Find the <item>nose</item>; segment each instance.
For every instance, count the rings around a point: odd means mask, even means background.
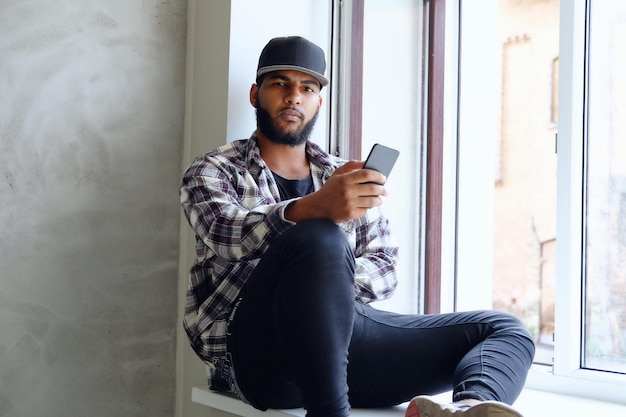
[[[291,104],[300,104],[302,100],[302,96],[298,87],[296,86],[295,86],[287,90],[286,94],[284,99],[286,103]]]

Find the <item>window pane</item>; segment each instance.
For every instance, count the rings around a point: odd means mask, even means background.
[[[457,303],[459,309],[491,308],[512,313],[520,318],[533,334],[537,345],[536,363],[552,364],[555,301],[556,203],[556,171],[555,137],[557,128],[559,48],[559,0],[490,0],[481,2],[481,8],[476,8],[474,2],[463,2],[461,13],[461,91],[459,113],[459,229]],[[473,300],[486,298],[479,306]]]
[[[496,145],[497,160],[494,196],[494,219],[493,308],[514,313],[523,320],[535,337],[538,347],[535,362],[552,364],[554,316],[555,249],[556,245],[556,164],[555,145],[558,78],[558,60],[559,0],[534,1],[499,0],[499,34],[502,72],[499,141]]]
[[[585,345],[583,362],[585,367],[626,373],[626,99],[626,10],[626,3],[621,0],[591,1],[590,17],[588,131],[587,145],[586,246],[586,311]]]
[[[392,231],[401,249],[399,262],[400,280],[395,295],[391,299],[379,303],[381,308],[402,312],[418,312],[419,276],[421,258],[420,253],[421,214],[420,197],[423,193],[421,176],[422,166],[421,128],[423,105],[422,53],[423,49],[423,0],[364,0],[362,114],[362,159],[366,157],[373,144],[377,142],[400,150],[400,155],[386,185],[390,194],[386,199],[383,209],[390,220]]]

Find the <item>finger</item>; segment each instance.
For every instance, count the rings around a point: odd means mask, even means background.
[[[386,181],[386,176],[377,171],[369,169],[361,169],[363,170],[358,171],[362,173],[364,179],[361,180],[361,182],[368,182],[375,183],[381,185],[383,185]]]
[[[388,192],[386,188],[382,185],[372,182],[368,182],[359,184],[359,195],[364,196],[387,196]]]
[[[334,174],[340,175],[345,174],[361,169],[364,163],[363,161],[348,161],[343,165],[339,167],[335,170]]]
[[[381,206],[383,203],[383,199],[379,196],[365,196],[358,199],[358,207],[361,208],[369,209],[369,208]]]

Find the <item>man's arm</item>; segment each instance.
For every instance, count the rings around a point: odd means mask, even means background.
[[[181,187],[181,204],[192,228],[207,248],[219,257],[236,261],[258,258],[266,249],[271,241],[292,225],[283,218],[283,211],[287,203],[276,202],[268,190],[261,190],[249,173],[235,174],[222,170],[217,162],[204,160],[195,163],[185,174]],[[235,179],[234,175],[242,175]]]
[[[382,196],[388,195],[386,189],[377,183],[384,183],[385,177],[381,174],[372,170],[360,170],[364,162],[351,161],[338,168],[323,186],[317,191],[292,202],[285,211],[285,218],[296,223],[309,219],[322,218],[328,219],[337,223],[341,223],[365,216],[369,208],[382,205]]]

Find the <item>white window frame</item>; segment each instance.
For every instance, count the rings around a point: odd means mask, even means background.
[[[415,167],[406,161],[417,161],[418,168],[424,171],[426,164],[420,149],[411,154],[408,149],[402,147],[402,141],[394,142],[394,138],[371,136],[370,131],[364,131],[361,143],[363,145],[361,159],[365,158],[370,148],[373,139],[399,149],[402,154],[393,169],[393,179],[387,185],[391,195],[387,198],[383,208],[391,223],[394,236],[403,253],[416,255],[404,257],[400,271],[399,286],[393,298],[373,303],[378,308],[401,313],[421,313],[423,309],[423,293],[418,292],[423,286],[423,282],[419,283],[417,279],[423,280],[424,257],[425,253],[424,225],[416,222],[423,222],[425,218],[417,213],[424,202],[415,201],[416,207],[410,210],[397,209],[404,206],[403,201],[406,195],[398,191],[413,187],[409,194],[417,196],[416,199],[424,198],[424,175],[419,175],[414,171],[406,171]],[[331,153],[335,153],[344,158],[349,158],[351,129],[349,114],[351,110],[350,80],[355,69],[350,47],[352,40],[352,21],[355,9],[353,1],[335,0],[333,6],[332,78],[331,89]],[[415,179],[407,185],[402,183],[401,178]],[[406,226],[406,221],[419,218],[413,224]],[[414,282],[413,277],[418,277]]]
[[[526,387],[557,393],[626,404],[626,375],[588,370],[581,367],[582,348],[582,287],[583,197],[580,191],[584,188],[583,156],[585,95],[586,23],[586,0],[561,0],[560,11],[559,94],[557,222],[557,270],[555,358],[552,366],[534,365],[528,377]],[[456,166],[456,122],[458,114],[457,104],[464,91],[463,74],[459,74],[459,62],[456,58],[458,31],[458,2],[449,2],[446,6],[446,118],[446,138],[447,148],[444,191],[444,221],[447,226],[454,225],[456,215],[457,227],[445,227],[443,237],[442,270],[447,272],[442,278],[441,311],[461,310],[472,308],[490,308],[491,268],[491,253],[484,250],[480,257],[464,254],[464,248],[484,246],[476,243],[477,238],[484,240],[489,234],[482,229],[489,219],[489,189],[480,190],[482,199],[471,193],[463,197],[463,191],[456,192],[458,178],[473,182],[477,169],[493,172],[485,166],[483,154],[482,167],[474,166],[475,161]],[[476,119],[471,127],[476,133],[473,138],[485,138],[484,125]],[[346,132],[345,120],[336,120],[332,132]],[[346,79],[349,72],[345,67],[333,74],[335,79]],[[465,130],[472,118],[462,114],[459,122]],[[459,296],[462,292],[471,293],[472,302],[469,304]],[[334,50],[335,59],[349,61],[349,57],[341,54]],[[332,94],[336,106],[341,100],[335,99],[342,94],[340,89]],[[468,210],[472,213],[481,212],[483,217],[477,220]],[[342,144],[334,137],[334,147],[342,148]],[[338,112],[347,111],[344,105]],[[456,273],[449,270],[456,265]],[[452,299],[455,286],[457,295]],[[457,90],[460,77],[461,89]],[[483,64],[475,59],[476,65]],[[456,282],[450,281],[456,276]]]
[[[557,189],[557,261],[555,326],[557,330],[555,336],[554,363],[551,372],[539,368],[530,374],[528,385],[546,390],[626,404],[626,375],[585,369],[581,368],[583,353],[583,298],[582,294],[584,225],[583,196],[582,191],[586,185],[584,181],[583,149],[586,132],[584,116],[587,110],[586,103],[585,79],[587,60],[586,29],[588,18],[586,14],[587,0],[561,0],[560,37],[559,107]]]
[[[558,152],[557,185],[557,260],[554,362],[552,366],[534,365],[529,374],[526,386],[535,389],[599,400],[626,404],[626,375],[592,370],[582,368],[583,344],[583,268],[584,216],[582,191],[585,187],[583,158],[586,104],[585,99],[587,0],[561,0],[560,4]],[[477,200],[486,207],[492,197],[490,190],[460,188],[458,198],[457,259],[456,309],[490,308],[490,296],[485,299],[484,294],[490,294],[492,280],[491,267],[491,254],[488,250],[481,253],[471,252],[472,245],[477,246],[476,239],[490,234],[480,230],[488,222],[489,210],[476,210]],[[480,182],[479,166],[475,165],[476,158],[468,157],[462,150],[458,178],[471,182]],[[461,113],[460,125],[464,135],[474,138],[479,137],[479,128],[472,124],[480,120]],[[461,74],[460,100],[467,91]],[[461,54],[461,67],[467,71],[468,65]],[[464,198],[467,194],[474,198]]]

